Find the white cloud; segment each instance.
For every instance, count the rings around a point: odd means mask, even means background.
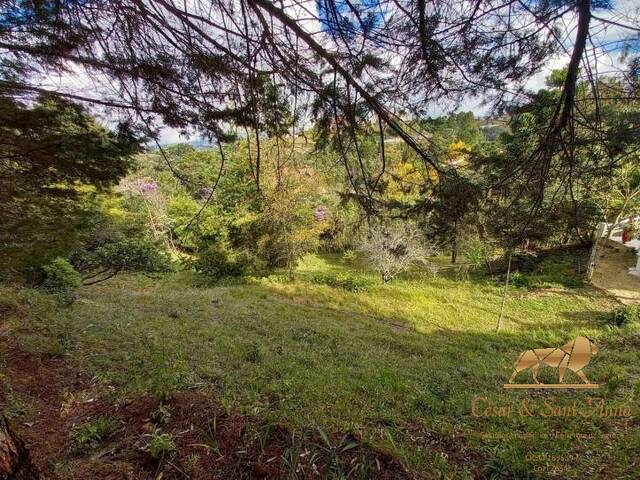
[[[118,96],[105,78],[88,74],[81,68],[71,66],[70,72],[63,75],[50,75],[43,79],[41,87],[53,90],[63,91],[92,98],[101,98]],[[590,59],[589,63],[598,74],[610,74],[619,71],[623,67],[619,52],[606,52],[607,45],[634,32],[593,19],[592,23],[593,33],[593,40],[597,48],[589,50]],[[300,2],[289,1],[284,4],[285,11],[293,17],[299,19],[306,31],[317,33],[321,28],[320,22],[312,18],[317,14],[316,2],[312,0],[304,0]],[[601,10],[594,12],[598,17],[619,23],[633,26],[640,14],[640,6],[637,0],[619,0],[615,2],[615,9],[611,11]],[[457,108],[450,102],[445,100],[434,102],[429,111],[434,116],[441,115],[453,110],[470,110],[479,115],[487,115],[489,108],[483,105],[483,96],[465,98]],[[529,79],[526,85],[528,90],[536,91],[544,87],[546,77],[555,69],[566,67],[569,61],[569,52],[552,56],[541,71]],[[188,141],[196,138],[192,135],[183,135],[175,129],[167,127],[161,127],[159,140],[161,144],[167,144]],[[573,42],[572,35],[575,35],[575,18],[565,24],[565,31],[574,33],[564,38],[565,49],[570,50]],[[114,116],[98,112],[106,124],[113,123]]]
[[[178,143],[188,142],[194,139],[191,135],[183,135],[177,130],[171,127],[165,127],[160,128],[159,135],[159,143],[162,145],[168,145]]]

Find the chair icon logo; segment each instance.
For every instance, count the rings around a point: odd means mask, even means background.
[[[592,356],[598,353],[598,347],[589,339],[579,335],[576,339],[560,347],[554,348],[543,348],[528,350],[521,353],[515,362],[513,372],[507,383],[503,387],[507,389],[596,389],[600,386],[589,381],[583,370],[589,365]],[[541,367],[545,366],[558,369],[558,383],[552,384],[545,384],[540,382],[537,375]],[[517,374],[530,370],[534,383],[525,384],[513,383]],[[563,383],[567,370],[574,372],[584,383],[570,384]]]

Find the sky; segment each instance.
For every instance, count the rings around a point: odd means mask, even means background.
[[[619,40],[635,33],[615,25],[606,25],[594,19],[592,25],[594,29],[593,34],[594,44],[603,46],[590,51],[590,65],[601,74],[618,72],[624,65],[622,58],[624,50]],[[105,82],[94,76],[89,76],[81,69],[72,69],[70,73],[60,76],[49,75],[40,87],[51,89],[63,89],[71,93],[99,97],[104,90]],[[564,67],[568,64],[573,41],[571,32],[575,33],[575,25],[568,24],[564,28],[565,32],[564,47],[567,53],[561,53],[551,58],[540,72],[529,79],[526,89],[536,91],[545,86],[545,79],[552,70]],[[612,2],[613,9],[600,9],[593,12],[597,17],[640,28],[640,26],[633,24],[634,18],[640,18],[640,0],[617,0]],[[160,144],[169,144],[197,140],[197,135],[183,136],[175,128],[163,127],[160,131]],[[483,98],[466,98],[458,107],[457,111],[472,111],[479,116],[484,116],[490,113],[489,108],[482,105]],[[451,112],[451,104],[435,103],[431,106],[431,116],[437,116]],[[640,35],[636,32],[634,42],[624,42],[634,54],[640,51]],[[304,4],[305,8],[317,10],[317,0],[310,0]],[[320,21],[313,24],[304,24],[306,29],[312,31],[322,27]],[[103,112],[102,117],[104,121],[109,122],[109,114]],[[378,0],[357,0],[369,5]]]
[[[613,25],[608,25],[592,20],[597,26],[594,30],[593,41],[596,45],[603,44],[601,48],[590,49],[590,66],[601,74],[610,73],[615,74],[624,68],[622,43],[617,42],[622,39],[628,39],[633,32],[624,28]],[[640,16],[640,0],[613,0],[601,3],[611,3],[611,8],[594,10],[594,15],[600,18],[640,28],[632,22]],[[558,54],[550,58],[542,70],[530,78],[526,85],[526,90],[537,91],[545,87],[546,78],[554,70],[568,66],[572,44],[572,36],[568,35],[564,42],[564,47],[567,52]],[[485,116],[490,114],[490,108],[483,104],[483,98],[465,98],[455,111],[471,111],[478,116]],[[182,136],[176,129],[164,128],[160,137],[163,144],[169,144],[192,140],[194,138]],[[445,114],[451,111],[451,105],[434,103],[431,107],[431,116],[437,116]],[[629,47],[631,52],[640,52],[640,36],[636,35],[635,41],[624,43]],[[322,2],[317,1],[305,3],[306,8],[317,8]],[[575,32],[575,25],[568,24],[564,27],[567,32]],[[357,0],[361,3],[368,5],[374,4],[377,0]],[[317,21],[315,25],[306,25],[310,30],[318,29]],[[320,19],[325,18],[327,14],[320,9]],[[322,27],[328,27],[325,21]]]

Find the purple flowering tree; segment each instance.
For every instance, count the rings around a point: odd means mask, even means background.
[[[316,221],[320,222],[326,220],[326,219],[328,215],[328,210],[323,206],[317,206],[314,212],[314,217]]]
[[[138,187],[139,192],[143,195],[149,195],[154,193],[157,192],[158,188],[158,183],[154,180],[143,180],[139,182]]]

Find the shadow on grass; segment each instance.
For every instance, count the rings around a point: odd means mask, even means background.
[[[610,312],[606,312],[595,310],[585,310],[583,311],[567,311],[561,312],[561,315],[567,319],[570,324],[576,327],[595,328],[593,327],[600,328],[610,324],[610,320],[612,315]]]
[[[501,296],[497,292],[485,290],[486,284],[479,285],[466,282],[448,284],[449,280],[439,278],[425,284],[424,290],[414,283],[408,291],[400,281],[385,285],[378,285],[359,293],[351,293],[324,285],[314,285],[307,289],[304,283],[290,284],[291,288],[285,290],[279,285],[264,284],[259,287],[285,303],[348,317],[361,316],[393,327],[416,331],[431,327],[442,330],[458,331],[467,328],[490,330],[499,316]],[[515,290],[509,295],[505,317],[507,327],[544,329],[548,327],[539,317],[552,318],[553,328],[560,329],[599,328],[605,325],[610,314],[606,304],[611,302],[611,309],[615,306],[610,296],[594,288],[576,290],[552,291],[543,290],[534,292]],[[442,292],[447,288],[455,288],[464,293],[455,297],[454,301],[448,302]],[[548,310],[541,312],[529,307],[528,300],[548,303]],[[604,305],[604,310],[586,309],[594,302]],[[383,301],[386,296],[390,302]]]
[[[481,422],[470,419],[470,400],[476,395],[504,396],[502,385],[507,382],[519,353],[530,349],[561,346],[589,329],[603,327],[592,319],[599,312],[587,308],[577,311],[574,301],[562,305],[556,315],[561,320],[546,324],[530,315],[530,323],[515,331],[479,331],[477,318],[472,324],[462,315],[457,324],[425,332],[417,331],[403,310],[393,315],[369,315],[377,306],[359,295],[344,295],[345,304],[327,304],[335,291],[322,289],[323,298],[309,292],[305,285],[291,293],[307,303],[298,303],[276,286],[256,284],[238,289],[213,305],[209,294],[174,291],[170,281],[157,292],[150,292],[148,302],[139,309],[127,303],[126,317],[114,319],[114,309],[96,309],[95,305],[105,306],[122,301],[122,291],[106,290],[91,303],[80,304],[69,310],[69,332],[77,355],[98,378],[105,378],[124,389],[151,388],[164,392],[200,384],[237,401],[243,408],[256,410],[304,429],[316,425],[335,431],[363,430],[372,440],[380,430],[401,440],[392,450],[409,458],[417,471],[424,470],[435,453],[449,459],[456,472],[466,469],[488,474],[497,469],[511,475],[503,478],[525,478],[528,473],[521,460],[528,451],[543,452],[551,446],[523,438],[509,446],[471,444],[451,434],[458,428],[517,430],[523,428],[516,420],[491,419]],[[588,373],[590,379],[601,380],[611,362],[605,352]],[[42,320],[54,337],[64,325],[52,315]],[[167,310],[167,304],[189,323],[156,314]],[[465,309],[480,308],[467,298]],[[433,308],[451,308],[446,303],[436,303]],[[480,453],[468,455],[469,449],[475,449]],[[486,472],[484,464],[494,465]],[[570,292],[570,300],[579,293]]]

